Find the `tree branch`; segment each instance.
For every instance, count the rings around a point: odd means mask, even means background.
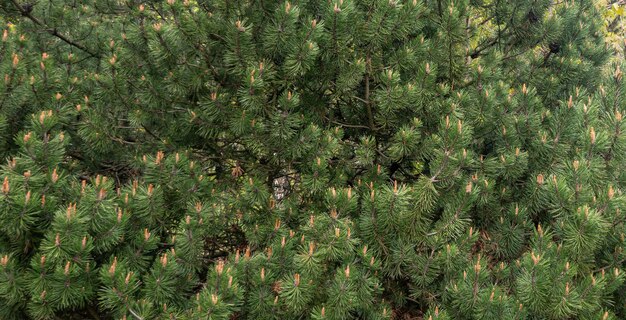
[[[10,0],[19,12],[37,25],[43,27],[46,32],[51,35],[76,48],[77,48],[95,58],[100,58],[99,55],[91,51],[83,45],[59,33],[56,28],[51,28],[44,23],[40,20],[32,15],[30,10],[28,10],[18,3],[17,0]]]

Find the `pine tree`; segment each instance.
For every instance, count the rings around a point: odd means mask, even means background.
[[[344,0],[252,1],[27,1],[11,0],[0,4],[3,33],[0,45],[0,151],[7,161],[0,170],[0,319],[390,319],[406,317],[433,319],[616,319],[626,317],[625,246],[626,132],[623,65],[612,61],[602,33],[603,7],[594,1]]]

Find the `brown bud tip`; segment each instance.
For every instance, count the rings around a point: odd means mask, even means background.
[[[66,276],[69,275],[69,274],[71,263],[70,261],[67,261],[65,266],[64,269],[64,273]]]
[[[2,193],[6,195],[9,193],[10,189],[9,183],[8,176],[5,176],[2,187]]]
[[[591,144],[595,144],[596,140],[596,133],[594,127],[590,127],[590,140]]]
[[[241,32],[245,32],[246,30],[241,21],[239,20],[238,19],[235,23],[235,25],[238,31]]]
[[[538,174],[536,180],[539,185],[543,185],[544,181],[544,177],[543,174],[539,174],[539,176]]]
[[[109,273],[112,277],[113,276],[116,270],[117,263],[118,261],[116,256],[115,256],[113,261],[109,269]]]
[[[12,57],[13,57],[12,64],[13,68],[17,68],[17,67],[19,63],[19,59],[18,55],[14,53]]]
[[[224,267],[224,262],[223,260],[219,260],[216,265],[215,267],[216,271],[217,274],[220,275],[223,273]]]
[[[4,255],[1,259],[0,257],[0,265],[2,265],[2,267],[6,267],[8,263],[9,259],[8,255]]]
[[[471,181],[469,181],[466,186],[465,191],[467,193],[471,193],[472,191],[472,187],[473,185]]]

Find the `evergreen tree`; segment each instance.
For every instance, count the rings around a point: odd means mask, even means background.
[[[9,0],[0,4],[3,26],[0,48],[0,150],[7,163],[0,168],[0,319],[390,319],[414,316],[429,319],[617,319],[626,317],[625,273],[626,165],[626,104],[622,92],[625,86],[620,63],[611,63],[602,33],[603,7],[590,0],[556,2],[545,0],[326,0],[262,1],[202,0],[132,1],[128,0],[36,1]]]

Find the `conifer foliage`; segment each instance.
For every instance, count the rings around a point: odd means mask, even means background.
[[[601,7],[595,1],[499,0],[209,0],[138,1],[134,0],[37,1],[5,0],[0,5],[2,28],[0,51],[0,153],[6,160],[0,169],[0,319],[450,319],[622,319],[626,317],[626,239],[626,105],[621,64],[607,64],[609,56],[602,35]]]

